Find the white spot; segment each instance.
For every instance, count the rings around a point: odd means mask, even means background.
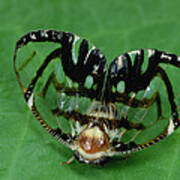
[[[96,63],[93,67],[93,71],[92,72],[93,74],[97,74],[97,70],[99,69],[99,65],[96,65]]]
[[[29,108],[31,109],[33,105],[33,100],[34,94],[32,93],[27,103]]]
[[[176,126],[178,126],[178,123],[176,122],[173,124]]]
[[[65,97],[65,93],[63,91],[61,94],[61,97]]]
[[[131,150],[128,150],[127,153],[130,154],[131,152]]]
[[[93,45],[92,47],[88,52],[85,58],[84,64],[88,63],[87,62],[87,60],[92,50],[96,49],[95,45],[94,47]]]
[[[25,42],[26,42],[26,38],[23,38],[22,41]],[[30,36],[31,36],[31,35],[30,34]]]
[[[63,109],[64,107],[65,101],[61,101],[60,105],[60,109]]]
[[[72,40],[72,36],[70,34],[69,39],[69,44]]]
[[[103,58],[104,55],[101,53],[99,55],[100,58]]]
[[[80,38],[80,37],[76,35],[75,34],[74,39],[73,46]],[[71,38],[72,38],[72,37],[71,36]]]
[[[61,92],[59,96],[58,99],[59,97],[58,104],[60,107],[60,109],[63,109],[65,104],[65,93],[63,91],[62,94]]]
[[[177,59],[178,62],[180,62],[180,56],[178,56]]]
[[[118,144],[117,143],[116,148],[118,148],[122,145],[120,144]]]
[[[122,68],[123,66],[123,64],[122,55],[118,57],[118,70]]]
[[[58,32],[57,39],[61,40],[61,39],[63,35],[63,33],[61,31],[59,34]]]
[[[172,119],[170,117],[170,121],[168,127],[168,135],[172,134],[174,131],[175,126]]]
[[[149,91],[150,91],[150,87],[148,86],[146,90]]]
[[[73,60],[74,64],[77,64],[78,59],[77,58],[75,52],[76,54],[75,49],[76,49],[75,46],[76,42],[80,39],[80,37],[76,35],[75,34],[73,43],[72,48],[72,52]]]
[[[41,36],[44,37],[48,38],[48,35],[46,30],[42,30],[41,32]]]
[[[36,40],[36,35],[34,33],[30,33],[30,38],[34,40]]]
[[[145,97],[145,98],[151,94],[151,93],[150,89],[151,90],[150,86],[148,86],[145,91],[143,97]]]
[[[154,55],[155,51],[156,50],[150,49],[148,49],[148,58],[149,58]]]
[[[134,54],[139,54],[140,56],[141,52],[140,50],[133,50],[135,51],[131,51],[127,54],[131,55]]]
[[[172,60],[172,57],[167,54],[162,53],[160,58],[164,59],[163,58],[170,60]]]

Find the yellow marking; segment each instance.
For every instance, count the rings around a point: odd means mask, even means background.
[[[61,165],[69,164],[73,161],[75,160],[74,156],[72,157],[67,161],[60,162]]]
[[[131,104],[136,95],[135,91],[130,98],[128,104],[128,106],[131,106]]]
[[[28,63],[33,59],[36,54],[36,51],[34,51],[32,55],[21,65],[17,71],[19,71],[23,70],[24,67],[27,66]]]
[[[86,114],[89,116],[96,117],[94,118],[100,119],[98,118],[103,118],[111,120],[115,120],[115,115],[114,117],[116,110],[116,106],[114,104],[110,103],[106,105],[101,103],[99,103],[95,101],[93,101],[88,109]],[[101,108],[105,108],[105,112],[103,111],[102,113]],[[108,110],[109,107],[109,112]]]
[[[25,94],[27,90],[27,87],[26,89],[23,85],[22,88],[24,94]]]
[[[98,127],[92,127],[92,128],[85,130],[84,135],[88,137],[89,138],[102,138],[104,134]]]

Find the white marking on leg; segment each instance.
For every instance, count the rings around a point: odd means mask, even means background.
[[[55,34],[56,36],[56,32],[55,31],[51,31],[52,35],[52,39],[55,40],[56,39]]]
[[[123,66],[123,64],[122,55],[118,57],[118,64],[117,62],[118,66],[118,70],[120,70]]]
[[[151,49],[148,49],[148,58],[152,57],[155,53],[155,50]]]
[[[175,126],[173,121],[171,117],[170,120],[167,131],[168,131],[168,135],[172,134],[174,132]]]
[[[36,35],[34,33],[30,33],[30,38],[34,40],[36,40]]]
[[[57,39],[61,40],[63,35],[63,33],[62,32],[58,33],[57,38]]]
[[[26,38],[24,38],[21,40],[25,43],[26,42]],[[31,36],[31,35],[30,34],[30,36]]]
[[[80,39],[80,37],[76,35],[75,34],[74,39],[72,47],[72,52],[73,60],[74,64],[77,64],[78,58],[77,60],[75,49],[76,49],[75,46],[76,42]],[[72,38],[72,37],[71,36],[71,38]]]
[[[69,44],[72,40],[72,36],[70,34],[69,39]]]
[[[43,30],[41,31],[40,32],[42,37],[48,38],[47,30]]]
[[[92,72],[93,74],[97,74],[98,68],[99,70],[99,65],[96,65],[96,63],[93,67],[93,71]]]
[[[99,53],[99,57],[102,58],[105,56],[101,53]]]
[[[34,94],[32,93],[27,103],[29,108],[32,109],[33,104],[33,100]]]
[[[70,122],[71,132],[72,137],[76,136],[75,135],[75,128],[73,126],[72,122]]]
[[[180,56],[178,56],[177,59],[178,62],[180,62]]]
[[[172,59],[172,57],[167,54],[162,53],[160,58],[164,59],[164,58],[169,60],[170,62]]]
[[[96,49],[95,45],[94,47],[93,45],[92,47],[88,52],[85,58],[84,64],[88,63],[87,62],[87,60],[92,50]]]
[[[128,53],[129,55],[136,54],[140,55],[141,54],[141,50],[133,50],[135,51],[131,51]]]

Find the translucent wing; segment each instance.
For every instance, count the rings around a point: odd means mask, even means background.
[[[176,55],[171,54],[155,50],[149,49],[147,50],[139,50],[126,53],[114,59],[110,65],[106,85],[106,91],[105,93],[108,100],[114,102],[118,112],[119,117],[116,123],[119,128],[119,132],[115,135],[114,144],[117,148],[118,154],[124,154],[134,152],[146,148],[171,134],[179,125],[179,120],[177,108],[177,98],[175,98],[178,93],[177,89],[179,89],[173,81],[173,86],[177,87],[175,92],[168,77],[169,73],[165,64],[169,64],[179,67],[178,58]],[[174,66],[168,65],[171,66],[171,74],[173,69],[177,69]],[[180,75],[179,70],[176,76]]]
[[[93,45],[86,40],[73,34],[52,30],[40,30],[38,31],[34,31],[27,34],[20,38],[16,45],[14,60],[14,67],[20,85],[22,89],[29,108],[33,111],[38,120],[43,119],[47,121],[50,126],[55,127],[58,121],[58,125],[62,127],[62,125],[66,119],[74,119],[82,124],[84,120],[84,115],[92,99],[99,99],[100,97],[106,70],[106,60],[103,54]],[[63,126],[64,127],[68,126],[67,122]],[[39,122],[44,126],[43,123]],[[22,48],[22,50],[18,49]],[[64,131],[66,131],[67,127]]]

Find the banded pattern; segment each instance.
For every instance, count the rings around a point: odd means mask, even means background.
[[[180,66],[180,58],[176,55],[153,49],[143,49],[124,53],[113,60],[108,69],[106,59],[99,49],[85,39],[71,33],[53,30],[39,30],[30,32],[20,38],[16,45],[14,56],[14,67],[17,78],[28,106],[42,126],[53,136],[59,141],[75,151],[74,157],[81,162],[92,164],[99,164],[104,162],[109,157],[115,155],[124,155],[144,149],[158,142],[174,132],[179,126],[180,122],[173,88],[166,71],[161,66],[161,64],[169,64],[179,68]],[[164,86],[167,95],[166,101],[169,106],[165,107],[162,102],[160,86]],[[155,131],[153,137],[142,142],[137,140],[142,133],[150,134]],[[46,43],[54,43],[56,47],[52,49],[49,44],[47,50],[43,51],[42,45]],[[148,113],[152,111],[157,113],[153,114],[153,119],[150,119]],[[58,128],[52,128],[51,123],[58,124]],[[41,54],[46,54],[45,60],[41,58]],[[33,50],[32,55],[26,54]],[[28,49],[29,42],[32,48]],[[19,51],[22,47],[24,51]],[[160,131],[157,129],[161,126]],[[105,143],[102,146],[101,142]]]

